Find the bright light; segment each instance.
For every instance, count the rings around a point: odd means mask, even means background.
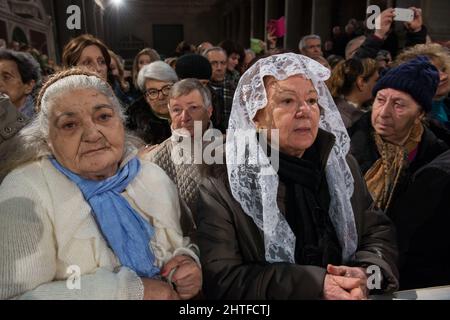
[[[117,7],[121,6],[123,4],[123,0],[111,0],[112,4],[116,6]]]

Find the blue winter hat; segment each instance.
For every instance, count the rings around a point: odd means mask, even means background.
[[[386,88],[392,88],[407,93],[422,107],[425,112],[431,111],[432,107],[432,100],[436,92],[439,82],[439,73],[435,66],[431,64],[428,58],[424,56],[419,56],[414,59],[408,61],[398,66],[387,71],[377,82],[373,89],[373,96],[376,96],[377,92]]]

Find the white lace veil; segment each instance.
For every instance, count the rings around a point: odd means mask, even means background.
[[[272,168],[268,157],[258,142],[256,128],[253,118],[258,110],[267,106],[267,99],[263,78],[270,75],[279,80],[283,80],[291,76],[300,74],[311,80],[319,96],[319,104],[324,110],[319,127],[335,135],[336,141],[328,160],[326,168],[326,174],[331,200],[329,214],[341,246],[343,262],[348,262],[353,256],[357,247],[357,233],[350,199],[353,193],[353,177],[345,159],[350,147],[350,140],[338,110],[324,82],[330,75],[330,71],[314,60],[298,54],[287,53],[271,56],[257,61],[241,78],[235,93],[227,134],[226,149],[228,176],[233,197],[238,201],[244,211],[264,233],[265,251],[266,262],[289,262],[294,263],[295,237],[284,216],[280,213],[277,204],[278,176],[274,169],[267,171],[267,167]]]

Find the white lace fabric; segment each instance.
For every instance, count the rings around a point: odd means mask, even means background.
[[[280,212],[277,203],[278,176],[274,170],[267,170],[270,165],[269,159],[258,142],[256,127],[253,119],[257,111],[266,107],[268,101],[263,80],[264,76],[273,76],[279,81],[295,75],[302,75],[311,80],[319,96],[319,104],[323,110],[319,125],[320,128],[333,134],[336,138],[326,166],[326,175],[331,199],[329,214],[341,246],[343,263],[351,260],[357,248],[357,232],[350,199],[353,194],[353,177],[346,161],[350,146],[350,140],[339,112],[324,82],[330,75],[330,71],[314,60],[298,54],[287,53],[272,56],[259,60],[241,77],[234,97],[226,143],[226,153],[228,176],[233,197],[239,202],[244,212],[252,218],[255,223],[264,233],[265,252],[266,262],[288,262],[295,263],[295,236],[285,218]],[[243,134],[244,130],[246,140],[243,147]]]

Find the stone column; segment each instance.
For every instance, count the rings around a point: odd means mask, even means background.
[[[265,12],[264,31],[264,40],[267,41],[266,31],[267,29],[267,22],[271,19],[276,19],[280,18],[277,15],[277,0],[265,0]],[[284,0],[280,0],[278,1],[282,1]]]
[[[447,0],[422,0],[418,6],[418,7],[422,8],[422,12],[425,26],[427,26],[429,35],[433,41],[448,41],[450,38],[450,22],[449,18],[450,6],[450,2]]]
[[[331,33],[332,25],[331,17],[332,13],[332,0],[312,0],[312,14],[311,29],[311,33],[319,35],[322,39],[322,42],[326,41],[330,34]]]
[[[250,13],[251,27],[250,36],[253,38],[257,38],[263,40],[265,37],[265,4],[265,0],[251,0],[251,15]]]
[[[285,10],[286,26],[286,34],[284,40],[284,47],[289,50],[297,50],[299,41],[301,37],[302,31],[301,21],[300,17],[302,16],[302,5],[301,1],[295,0],[286,0]]]
[[[240,25],[240,15],[243,13],[239,11],[239,7],[235,7],[231,12],[232,30],[231,39],[238,39],[241,26]]]
[[[251,9],[250,8],[250,3],[248,2],[241,2],[239,9],[240,13],[239,29],[238,42],[246,48],[249,47],[250,39],[251,22],[249,18],[250,16]]]

